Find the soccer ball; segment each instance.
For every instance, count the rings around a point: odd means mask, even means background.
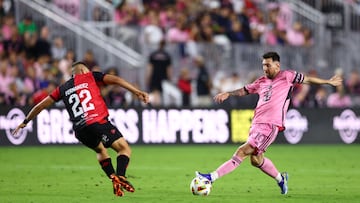
[[[190,191],[191,191],[193,195],[205,196],[209,195],[212,187],[211,181],[206,178],[201,176],[197,176],[191,181],[190,186]]]

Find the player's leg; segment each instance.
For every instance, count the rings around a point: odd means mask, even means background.
[[[113,185],[113,191],[115,195],[119,196],[123,196],[124,194],[121,187],[121,182],[119,178],[115,173],[115,171],[112,164],[111,159],[107,151],[102,142],[100,142],[97,147],[93,148],[94,150],[97,154],[97,158],[103,170],[106,174],[112,181]]]
[[[121,186],[125,189],[130,192],[134,192],[135,190],[134,188],[126,178],[125,173],[126,175],[126,171],[129,161],[130,161],[131,151],[130,147],[125,139],[119,130],[113,125],[109,122],[107,122],[103,124],[98,125],[102,136],[102,142],[106,148],[110,147],[117,152],[117,162],[116,175],[119,177]]]
[[[76,138],[82,143],[89,148],[95,151],[96,153],[97,159],[99,162],[106,175],[110,178],[111,175],[116,173],[115,172],[111,160],[106,148],[101,141],[102,138],[98,135],[102,135],[101,131],[99,131],[99,124],[94,124],[80,130],[77,130],[75,133]]]
[[[130,160],[131,154],[131,149],[126,140],[122,137],[120,137],[120,138],[116,140],[111,144],[111,148],[115,150],[117,153],[117,172],[116,170],[117,175],[121,176],[125,176],[126,174],[126,170]]]
[[[232,157],[232,158],[225,162],[221,165],[214,171],[208,174],[204,174],[196,171],[196,175],[199,175],[205,177],[211,181],[212,182],[213,182],[217,179],[231,172],[237,168],[242,162],[244,159],[253,153],[255,149],[248,143],[245,143],[239,147],[235,153]]]
[[[273,163],[268,157],[264,157],[264,153],[269,146],[275,139],[278,133],[278,130],[277,126],[265,124],[260,124],[262,125],[258,125],[258,129],[257,129],[255,134],[249,138],[249,142],[254,146],[256,146],[256,151],[251,155],[250,159],[252,165],[259,168],[263,172],[276,180],[281,190],[282,195],[287,193],[287,173],[279,173],[279,172]]]
[[[251,164],[256,167],[257,167],[266,174],[275,179],[277,182],[281,190],[281,194],[287,194],[288,188],[287,184],[288,176],[287,172],[280,173],[277,169],[273,163],[270,159],[263,156],[263,154],[259,154],[261,155],[252,155],[251,158]]]
[[[120,137],[120,138],[113,142],[111,146],[117,153],[117,175],[119,176],[122,186],[126,190],[130,192],[134,192],[136,190],[135,189],[131,183],[126,179],[126,170],[130,160],[131,153],[131,149],[126,140],[122,137]]]

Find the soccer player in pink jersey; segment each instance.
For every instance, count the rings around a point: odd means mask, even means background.
[[[141,91],[122,78],[114,75],[106,74],[99,72],[94,72],[90,71],[86,64],[82,62],[77,62],[72,65],[73,76],[68,80],[54,90],[45,98],[39,103],[32,108],[24,120],[13,132],[14,135],[22,128],[26,126],[28,122],[34,118],[44,109],[59,101],[63,101],[72,122],[75,133],[75,137],[83,144],[96,152],[97,159],[106,175],[112,180],[113,186],[113,191],[116,196],[124,196],[124,189],[130,192],[134,192],[135,190],[132,184],[127,180],[125,175],[127,166],[130,160],[131,149],[121,132],[108,120],[109,112],[100,91],[100,86],[105,85],[118,85],[128,90],[137,96],[138,99],[145,103],[149,103],[149,95],[145,92]],[[112,164],[111,158],[107,150],[110,147],[117,152],[116,172]]]
[[[265,75],[255,80],[252,84],[248,84],[241,88],[230,92],[225,92],[217,94],[213,99],[220,104],[231,96],[244,96],[250,94],[258,94],[259,98],[255,110],[247,142],[240,146],[229,160],[225,162],[214,171],[207,174],[196,171],[196,175],[205,177],[212,182],[236,169],[246,158],[250,156],[250,160],[252,165],[258,168],[266,174],[275,179],[281,190],[281,194],[287,194],[288,190],[287,182],[288,178],[287,172],[280,173],[270,159],[264,156],[265,151],[274,140],[279,132],[285,130],[284,123],[284,118],[290,102],[290,94],[295,84],[307,83],[320,84],[328,84],[336,87],[342,83],[342,79],[336,75],[327,80],[315,77],[310,77],[292,70],[280,70],[280,56],[275,52],[268,52],[263,55],[262,65],[264,74]]]

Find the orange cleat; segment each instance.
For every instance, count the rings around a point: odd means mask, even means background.
[[[113,191],[116,196],[124,196],[124,193],[122,189],[122,184],[118,176],[115,175],[111,176],[111,177],[113,185]]]
[[[120,183],[121,187],[125,189],[126,191],[131,192],[135,192],[135,188],[133,186],[126,178],[127,177],[121,176],[119,176]]]

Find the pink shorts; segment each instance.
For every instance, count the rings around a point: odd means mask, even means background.
[[[264,123],[261,123],[257,124],[252,124],[251,128],[250,129],[249,137],[247,142],[253,147],[256,149],[253,155],[256,155],[264,153],[270,144],[273,143],[278,134],[279,130],[278,126],[271,124]]]

